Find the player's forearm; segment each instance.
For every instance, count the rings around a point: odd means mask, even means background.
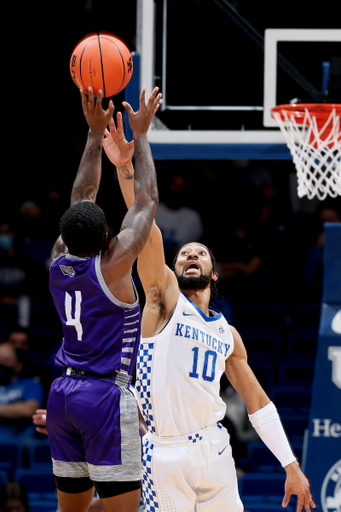
[[[252,414],[249,414],[249,418],[251,423],[257,432],[259,436],[280,462],[283,467],[285,467],[297,460],[292,450],[285,432],[274,404],[271,402],[266,406]]]
[[[135,202],[140,204],[142,206],[148,206],[154,210],[154,216],[158,203],[158,195],[157,182],[155,168],[150,146],[146,134],[141,134],[135,141],[135,169],[134,184]]]
[[[134,182],[134,169],[131,161],[124,166],[118,167],[117,170],[118,179],[121,190],[127,209],[130,209],[133,205],[135,201]]]
[[[134,168],[132,162],[128,162],[125,166],[118,167],[117,170],[118,179],[122,194],[126,205],[129,210],[132,207],[135,201],[134,180]],[[148,239],[147,243],[139,257],[139,262],[148,249],[153,241],[153,237],[157,235],[158,229],[156,225],[154,220]]]
[[[103,135],[89,131],[87,141],[73,186],[71,194],[71,205],[84,200],[88,200],[95,202],[100,183],[101,175],[101,157],[102,151]]]

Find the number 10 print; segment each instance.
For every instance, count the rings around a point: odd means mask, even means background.
[[[205,354],[204,363],[202,374],[202,378],[207,381],[213,381],[215,377],[215,372],[217,356],[216,351],[206,350]],[[198,361],[199,347],[195,347],[192,349],[193,355],[193,364],[192,371],[188,374],[192,378],[199,378],[199,374],[197,373],[198,367]]]

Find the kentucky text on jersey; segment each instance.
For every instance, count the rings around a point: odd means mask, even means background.
[[[210,347],[214,350],[221,353],[225,358],[230,347],[230,344],[224,343],[220,340],[200,330],[189,325],[180,323],[178,321],[176,328],[175,336],[178,336],[192,339],[198,341],[200,341]]]

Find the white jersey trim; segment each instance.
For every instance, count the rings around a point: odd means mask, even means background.
[[[180,290],[180,294],[188,301],[193,305],[193,306],[206,322],[210,322],[214,321],[219,320],[222,318],[222,313],[212,307],[208,309],[216,313],[215,315],[211,316],[206,316],[200,308],[193,302]]]

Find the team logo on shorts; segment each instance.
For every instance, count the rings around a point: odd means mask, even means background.
[[[71,266],[59,265],[60,268],[63,274],[71,278],[73,278],[74,277],[76,273],[73,267]]]
[[[336,512],[341,510],[341,459],[334,464],[328,472],[324,480],[321,491],[321,501],[323,512]]]
[[[219,330],[218,328],[220,334],[223,334],[225,332],[225,328],[223,326],[219,326]]]

